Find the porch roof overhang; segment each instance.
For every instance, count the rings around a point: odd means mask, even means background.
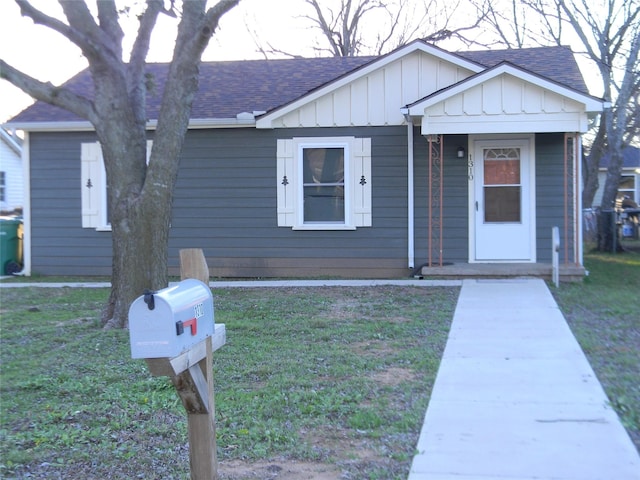
[[[401,112],[415,124],[420,124],[422,135],[439,134],[535,133],[562,132],[586,132],[589,127],[589,119],[601,112],[606,105],[604,101],[532,73],[507,62],[503,62],[492,68],[481,72],[404,107]]]

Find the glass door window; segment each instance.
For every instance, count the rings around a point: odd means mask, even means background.
[[[520,148],[493,148],[483,150],[484,162],[483,188],[484,192],[484,223],[518,223],[522,222],[521,179],[521,159]]]

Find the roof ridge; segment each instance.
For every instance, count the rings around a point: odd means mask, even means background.
[[[194,100],[191,114],[193,119],[235,119],[239,112],[271,111],[302,97],[367,65],[372,65],[379,61],[382,66],[388,54],[379,56],[327,57],[306,57],[244,60],[222,60],[202,61],[200,68],[200,88]],[[436,47],[450,55],[451,62],[456,56],[463,62],[476,65],[478,69],[491,68],[503,60],[541,76],[582,92],[587,92],[584,81],[570,50],[562,50],[556,46],[525,49],[495,50],[452,52]],[[69,112],[38,101],[9,120],[9,124],[48,122],[78,122],[84,120]],[[147,101],[147,118],[158,119],[165,74],[168,70],[169,62],[148,62],[146,68],[154,78],[155,88],[149,90]],[[87,68],[66,81],[64,85],[81,95],[92,97],[94,84]],[[405,46],[398,50],[415,51]],[[537,53],[546,51],[550,54]]]
[[[570,50],[573,54],[573,51],[570,46],[566,45],[551,45],[549,46],[541,46],[529,47],[513,48],[511,47],[495,49],[486,48],[488,49],[468,50],[460,50],[455,52],[462,55],[466,53],[479,53],[490,52],[494,53],[505,52],[522,52],[536,50],[563,49]]]

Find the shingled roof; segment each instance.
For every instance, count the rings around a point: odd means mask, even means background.
[[[553,81],[564,85],[582,93],[588,94],[588,90],[571,49],[563,46],[554,47],[544,47],[516,49],[457,52],[462,57],[489,68],[505,61]]]
[[[622,153],[623,157],[623,168],[631,169],[640,167],[640,148],[632,146],[628,146],[623,149]],[[599,165],[600,169],[605,169],[609,166],[611,159],[611,155],[608,153],[601,158]]]
[[[200,88],[194,100],[191,118],[196,119],[230,119],[242,112],[268,112],[299,98],[313,90],[378,59],[379,57],[331,57],[323,58],[202,62],[200,70]],[[507,61],[520,67],[581,92],[587,93],[586,86],[570,49],[563,47],[540,47],[542,48],[457,52],[459,56],[485,67],[492,67],[503,61]],[[62,122],[71,122],[84,120],[69,112],[39,101],[10,120],[9,123]],[[147,71],[155,85],[147,99],[147,118],[158,119],[161,96],[168,67],[167,63],[156,63],[147,65]],[[70,79],[65,85],[73,91],[90,98],[94,89],[88,69]]]

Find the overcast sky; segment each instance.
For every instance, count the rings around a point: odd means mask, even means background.
[[[204,61],[221,60],[237,60],[263,58],[258,52],[253,38],[255,34],[283,49],[295,49],[295,53],[314,57],[312,47],[316,33],[309,26],[309,21],[301,18],[301,0],[243,0],[221,19],[220,28],[212,39],[203,57]],[[21,16],[19,9],[13,0],[0,0],[0,58],[37,79],[59,85],[87,66],[86,62],[77,48],[62,36]],[[152,38],[149,62],[170,61],[175,35],[175,21],[161,14]],[[0,79],[0,125],[33,103],[33,99],[6,81]],[[51,15],[62,16],[58,2],[53,0],[31,0],[32,5]],[[133,39],[138,24],[134,15],[123,28],[131,34],[125,40],[125,52]],[[594,76],[585,73],[584,62],[580,62],[584,77],[589,81]],[[368,20],[367,29],[376,28],[375,21]],[[246,25],[253,25],[257,31],[253,34],[247,30]],[[441,43],[442,48],[455,48]],[[121,0],[130,4],[137,3],[130,0]],[[324,0],[329,2],[338,0]]]
[[[55,86],[62,83],[84,68],[88,65],[77,48],[62,36],[21,16],[19,9],[13,0],[0,0],[0,58],[39,80],[52,82]],[[261,37],[303,45],[311,45],[311,34],[305,23],[292,12],[293,5],[300,5],[299,0],[242,0],[239,5],[226,14],[221,21],[220,28],[211,41],[203,57],[204,60],[234,60],[264,58],[258,52],[251,34],[247,31],[246,24],[259,25]],[[175,35],[174,22],[167,16],[161,15],[155,30],[148,62],[170,61]],[[4,80],[0,80],[0,125],[34,102],[32,98]],[[31,0],[32,4],[49,14],[57,14],[61,11],[57,2],[53,0]],[[136,22],[133,18],[129,23],[129,31],[135,32]],[[310,49],[307,55],[312,56]]]

